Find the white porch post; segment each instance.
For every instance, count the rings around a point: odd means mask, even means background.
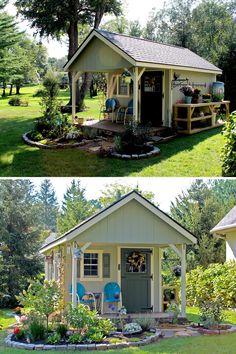
[[[181,263],[181,313],[182,317],[186,317],[186,246],[184,243],[181,248],[182,248]]]
[[[47,259],[47,257],[45,257],[45,279],[48,280],[49,280],[49,263]]]
[[[138,69],[136,66],[133,71],[133,104],[133,113],[134,119],[137,123],[139,118],[138,111],[138,78]]]
[[[159,246],[158,251],[158,255],[157,253],[158,261],[158,280],[157,284],[158,288],[158,312],[162,312],[162,250]]]
[[[76,85],[79,78],[81,74],[81,72],[76,72],[78,73],[73,73],[72,76],[72,123],[74,123],[76,114],[76,93],[77,85]]]
[[[77,258],[76,258],[74,253],[76,248],[75,249],[75,245],[73,245],[72,248],[72,304],[73,308],[75,307],[77,303],[76,299],[77,295],[76,292],[77,294]]]

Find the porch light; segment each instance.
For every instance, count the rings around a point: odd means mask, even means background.
[[[130,71],[126,68],[124,68],[124,70],[122,74],[121,73],[122,80],[124,83],[129,84],[131,83],[131,75]]]
[[[74,258],[77,259],[81,259],[83,255],[83,253],[81,249],[76,249],[74,252]]]

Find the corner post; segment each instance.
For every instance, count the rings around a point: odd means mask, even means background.
[[[136,122],[138,122],[139,118],[138,111],[138,96],[139,98],[138,91],[138,67],[135,67],[133,71],[133,115]]]
[[[185,318],[186,316],[186,246],[184,243],[182,246],[181,265],[181,316]]]
[[[162,303],[163,299],[162,297],[163,293],[162,288],[162,250],[159,246],[157,255],[158,259],[158,285],[157,283],[158,289],[158,312],[160,312],[160,314],[163,310],[162,306],[163,307]]]
[[[77,74],[73,73],[72,78],[72,123],[76,122],[75,121],[76,111],[76,75]]]
[[[77,292],[77,258],[75,256],[75,249],[76,249],[74,244],[73,243],[72,250],[72,306],[73,308],[76,307],[77,301],[76,302]]]

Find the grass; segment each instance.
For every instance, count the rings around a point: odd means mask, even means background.
[[[119,353],[126,354],[146,354],[150,353],[171,354],[209,354],[210,352],[216,354],[235,354],[236,333],[221,335],[180,338],[174,338],[162,340],[158,343],[139,348],[134,347],[129,349],[119,350]],[[4,331],[0,332],[0,354],[25,354],[27,353],[32,354],[36,351],[27,351],[19,349],[6,348],[3,342],[7,332]],[[187,317],[192,320],[196,321],[199,317],[197,309],[193,308],[187,308]],[[227,317],[226,322],[232,321],[230,322],[236,325],[236,313],[232,311],[227,311]],[[0,323],[6,320],[7,321],[6,315],[8,310],[0,311]],[[118,351],[110,349],[109,354],[118,354]],[[60,351],[61,354],[68,354],[68,351]],[[58,353],[58,351],[50,351],[50,353],[54,354]],[[89,353],[93,354],[97,353],[97,351],[89,351]],[[102,354],[108,353],[106,351],[98,351]],[[80,354],[84,354],[88,352],[84,351]],[[8,319],[8,321],[12,321],[12,318]],[[5,329],[7,324],[6,322]]]
[[[123,161],[109,158],[103,159],[97,156],[77,149],[67,150],[54,150],[48,151],[28,146],[24,144],[21,137],[23,133],[32,129],[36,117],[41,115],[39,103],[39,98],[33,98],[32,95],[38,87],[26,87],[22,89],[22,97],[29,99],[29,107],[12,107],[8,105],[8,98],[4,99],[0,98],[0,176],[7,177],[66,176],[74,177],[81,176],[114,176],[118,177],[125,176],[173,176],[177,177],[184,176],[206,177],[213,176],[221,176],[220,150],[223,144],[223,140],[219,128],[207,131],[191,136],[181,137],[165,144],[160,145],[161,153],[160,155],[149,159],[136,161]],[[88,108],[85,112],[77,114],[78,116],[87,118],[92,117],[99,118],[99,104],[101,103],[99,98],[87,98],[85,103]],[[60,92],[60,99],[66,103],[68,98],[68,92],[64,90]]]

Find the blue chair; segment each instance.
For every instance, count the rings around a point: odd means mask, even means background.
[[[126,123],[127,116],[129,116],[133,117],[133,99],[132,99],[128,102],[128,106],[127,107],[121,106],[118,110],[116,117],[116,122],[120,121],[124,122],[124,126]]]
[[[91,292],[87,292],[86,293],[85,288],[81,283],[77,282],[77,288],[76,292],[77,304],[81,303],[82,304],[87,305],[90,307],[92,307],[93,306],[96,311],[96,302],[94,294]],[[70,294],[72,297],[72,284],[70,287]]]
[[[119,105],[119,101],[115,98],[108,98],[105,103],[105,105],[102,105],[101,109],[100,114],[103,113],[104,117],[105,120],[107,114],[108,118],[111,113],[112,121],[113,123],[115,116],[115,111],[118,109]]]
[[[103,301],[105,303],[115,303],[122,302],[121,291],[119,284],[118,284],[115,282],[110,282],[106,284],[104,288]]]

